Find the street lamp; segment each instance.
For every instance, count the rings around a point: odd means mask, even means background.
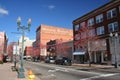
[[[115,58],[115,62],[114,67],[117,68],[118,68],[117,55],[116,47],[117,49],[116,45],[118,37],[118,33],[112,34],[114,33],[110,33],[110,36],[113,40],[114,38],[114,48]]]
[[[21,55],[20,68],[18,72],[18,78],[25,78],[24,74],[23,61],[24,47],[24,40],[25,30],[31,31],[30,30],[30,28],[32,21],[31,19],[28,19],[28,26],[27,27],[23,26],[21,26],[21,17],[18,17],[17,22],[18,29],[17,27],[18,31],[20,28],[22,31],[22,51]]]

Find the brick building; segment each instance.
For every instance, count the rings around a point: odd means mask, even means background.
[[[27,56],[33,56],[33,47],[31,46],[26,46],[25,48],[24,55]]]
[[[62,28],[57,27],[53,26],[50,26],[41,24],[37,29],[36,32],[36,40],[35,45],[36,43],[37,54],[38,52],[40,56],[43,57],[47,55],[46,48],[46,43],[50,41],[51,40],[59,39],[63,42],[64,42],[68,41],[73,40],[73,30]]]
[[[25,42],[24,40],[23,52],[25,49],[25,47],[29,46],[33,46],[32,45],[35,40],[32,40],[27,37],[24,37]],[[18,44],[20,48],[21,51],[22,47],[22,36],[21,36],[18,41]]]
[[[120,33],[120,0],[111,0],[111,1],[96,9],[78,18],[73,21],[74,43],[74,52],[76,52],[72,55],[74,55],[74,59],[79,63],[83,62],[87,62],[88,58],[88,56],[86,55],[89,55],[89,58],[91,62],[96,63],[100,63],[98,64],[111,62],[111,64],[115,64],[115,60],[116,61],[120,64],[120,35],[119,37]],[[117,32],[117,37],[111,38],[110,36],[111,32],[114,36]],[[87,43],[89,40],[89,46],[88,44],[84,45],[83,44],[85,41],[85,39]],[[91,41],[90,37],[92,36],[92,39],[94,39],[94,41]],[[89,31],[90,32],[86,32],[88,29]],[[87,28],[87,30],[85,31],[85,28]],[[88,52],[88,50],[90,54],[87,54]],[[84,51],[86,52],[81,52]],[[83,29],[84,27],[84,31]],[[89,35],[91,36],[88,36]]]
[[[13,60],[13,56],[16,52],[16,48],[17,42],[12,42],[8,44],[8,49],[7,50],[8,54],[8,58],[12,60]],[[15,50],[14,48],[15,46]]]
[[[7,55],[7,44],[8,40],[7,36],[5,32],[0,32],[0,61],[4,61],[3,60]]]
[[[73,41],[62,42],[59,40],[49,40],[51,41],[47,42],[47,56],[51,56],[50,57],[52,56],[56,58],[56,57],[60,58],[58,57],[66,57],[72,60],[73,48]]]

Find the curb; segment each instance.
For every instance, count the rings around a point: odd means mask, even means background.
[[[105,72],[116,73],[120,73],[120,67],[118,68],[114,68],[114,66],[104,65],[94,65],[94,64],[90,66],[92,67],[89,67],[89,64],[74,64],[71,66],[76,67],[77,67],[77,70],[90,71],[96,71]]]
[[[91,64],[91,66],[88,65],[90,64],[72,64],[72,66],[80,67],[83,68],[96,69],[107,69],[114,68],[113,66],[109,66],[105,65],[107,66],[103,65],[97,65]]]

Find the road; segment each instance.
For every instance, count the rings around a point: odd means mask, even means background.
[[[41,79],[42,80],[119,80],[120,78],[120,73],[113,73],[105,72],[89,71],[85,71],[79,70],[73,67],[69,67],[60,65],[49,64],[43,63],[37,62],[39,63],[34,62],[30,62],[26,61],[24,63],[24,67],[28,70],[30,70],[31,69],[35,75]]]

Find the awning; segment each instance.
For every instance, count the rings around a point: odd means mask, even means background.
[[[85,53],[85,51],[81,51],[77,52],[73,52],[73,55],[84,55]]]

